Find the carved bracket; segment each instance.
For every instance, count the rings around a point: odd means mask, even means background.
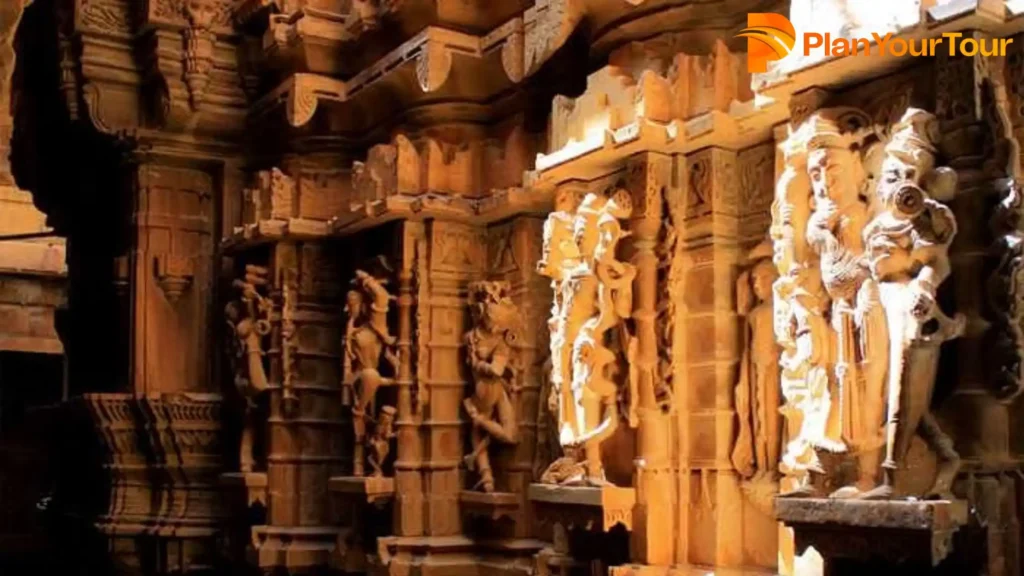
[[[172,303],[176,302],[191,285],[194,274],[194,262],[192,258],[177,255],[167,254],[154,257],[155,274],[158,284],[163,291],[168,301]]]

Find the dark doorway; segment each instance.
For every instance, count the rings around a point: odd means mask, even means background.
[[[47,408],[57,405],[62,400],[64,385],[64,356],[0,351],[0,574],[27,574],[46,565],[47,552],[44,511],[51,486],[46,442],[50,432],[45,425]]]

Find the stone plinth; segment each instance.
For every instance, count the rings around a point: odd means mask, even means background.
[[[495,520],[503,517],[513,520],[518,518],[520,510],[520,502],[519,495],[514,493],[500,492],[487,493],[476,491],[462,491],[459,498],[461,507],[463,513],[472,516],[489,518]]]
[[[234,493],[245,496],[246,507],[259,503],[265,506],[266,502],[267,475],[263,472],[236,472],[234,473],[225,473],[220,476],[220,483]]]
[[[775,515],[778,520],[794,530],[798,554],[812,545],[831,565],[829,573],[836,573],[836,565],[853,568],[854,564],[864,566],[880,561],[892,564],[935,566],[948,556],[952,549],[954,533],[969,520],[966,501],[865,501],[818,499],[780,499],[775,500]]]
[[[395,487],[393,478],[377,477],[342,476],[344,477],[332,477],[329,481],[329,491],[348,497],[356,497],[364,500],[369,504],[384,504],[388,502],[394,497]]]
[[[587,529],[598,529],[604,532],[610,531],[616,524],[621,524],[628,530],[632,530],[633,518],[633,509],[636,502],[636,494],[634,489],[614,486],[595,487],[583,486],[561,486],[534,483],[530,485],[528,496],[541,520],[564,525],[568,528],[577,527]]]

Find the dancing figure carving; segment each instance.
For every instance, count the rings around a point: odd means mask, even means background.
[[[347,318],[344,349],[345,361],[345,386],[351,391],[353,424],[355,434],[354,475],[364,476],[366,428],[367,414],[374,412],[377,391],[380,387],[394,384],[394,378],[382,375],[382,368],[394,373],[398,366],[397,338],[390,334],[387,318],[390,302],[395,299],[386,289],[387,279],[373,275],[363,270],[357,270],[352,282],[356,288],[347,292],[345,311]]]
[[[467,361],[473,375],[474,394],[464,400],[464,407],[472,422],[472,452],[464,458],[467,468],[476,470],[480,477],[476,487],[486,492],[493,492],[495,487],[494,477],[490,462],[489,449],[492,442],[515,446],[519,441],[519,435],[516,408],[519,387],[518,378],[520,372],[516,357],[518,310],[509,296],[510,286],[507,282],[483,281],[469,285],[471,313],[474,327],[464,337],[467,348]]]
[[[233,339],[232,363],[234,370],[234,383],[244,399],[244,422],[239,450],[240,470],[246,473],[253,471],[255,460],[253,452],[256,427],[256,399],[270,388],[264,364],[263,340],[271,333],[273,308],[272,300],[264,294],[268,285],[268,269],[259,266],[246,265],[244,279],[236,279],[232,285],[240,291],[240,301],[228,303],[225,309],[226,320]]]

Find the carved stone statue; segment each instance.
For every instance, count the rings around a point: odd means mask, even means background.
[[[879,302],[877,288],[866,265],[862,232],[869,216],[867,203],[859,193],[866,177],[860,155],[852,148],[863,140],[857,133],[842,130],[840,123],[843,111],[838,114],[813,115],[808,121],[813,129],[808,144],[807,168],[812,190],[813,209],[808,221],[806,236],[811,249],[819,258],[822,282],[831,302],[830,318],[833,337],[831,373],[836,387],[836,413],[841,424],[839,439],[846,449],[861,455],[860,474],[855,487],[845,487],[833,495],[839,497],[848,496],[849,492],[871,486],[877,474],[876,457],[872,454],[881,444],[882,404],[880,400],[884,384],[886,340],[884,336],[884,319]]]
[[[494,492],[494,479],[489,456],[489,447],[493,440],[503,444],[513,445],[519,443],[519,435],[516,408],[516,399],[519,389],[515,347],[517,338],[518,310],[509,297],[510,286],[507,282],[483,281],[469,285],[471,311],[474,328],[466,333],[467,360],[474,378],[474,390],[472,396],[464,400],[464,407],[472,422],[472,452],[464,458],[467,468],[478,471],[480,478],[476,486],[486,492]]]
[[[918,433],[939,456],[939,470],[928,497],[951,498],[950,488],[961,463],[951,439],[942,432],[930,410],[940,344],[963,334],[966,319],[960,314],[951,319],[938,306],[935,292],[950,273],[948,249],[958,229],[952,211],[940,201],[952,200],[956,187],[956,175],[952,170],[935,167],[938,124],[932,114],[911,107],[894,128],[887,144],[880,177],[873,197],[874,217],[864,231],[871,273],[877,283],[888,329],[889,352],[886,403],[884,479],[880,487],[863,497],[887,498],[892,495],[893,471],[903,465],[912,437]]]
[[[345,310],[347,318],[344,349],[345,357],[345,384],[352,392],[353,427],[355,434],[354,475],[364,476],[364,446],[366,435],[366,414],[374,410],[377,390],[381,387],[393,384],[394,379],[381,375],[383,359],[392,372],[397,369],[398,357],[395,347],[397,340],[389,331],[387,316],[390,302],[395,299],[386,289],[387,279],[376,277],[362,270],[357,270],[352,283],[357,287],[347,293]]]
[[[732,461],[738,472],[746,479],[773,481],[778,467],[781,445],[781,428],[779,414],[779,364],[780,352],[773,329],[773,285],[778,273],[770,259],[771,247],[765,243],[753,248],[749,256],[752,266],[740,275],[737,286],[737,299],[740,313],[747,317],[743,333],[743,351],[738,382],[735,393],[739,432],[732,456]]]
[[[931,495],[946,496],[959,460],[929,411],[939,344],[963,332],[963,319],[950,319],[935,305],[936,289],[949,273],[947,251],[956,229],[951,211],[936,199],[951,199],[956,181],[953,171],[935,168],[932,115],[911,108],[895,127],[874,127],[856,110],[835,108],[816,112],[794,131],[784,145],[787,167],[776,189],[772,231],[774,260],[781,274],[775,285],[775,332],[782,349],[780,362],[782,391],[790,434],[780,467],[790,481],[784,483],[783,496],[811,495],[809,472],[823,473],[816,450],[856,454],[859,466],[855,481],[833,492],[832,498],[889,498],[892,494],[892,471],[903,463],[912,436],[919,431],[941,458],[942,466]],[[882,162],[873,189],[862,149],[882,151]],[[805,166],[808,179],[798,178],[797,167]],[[879,466],[886,470],[879,487]]]
[[[607,334],[614,327],[620,328],[619,342],[626,352],[635,348],[634,337],[630,335],[623,321],[632,315],[632,283],[636,273],[635,266],[616,260],[615,253],[618,242],[629,234],[622,230],[620,220],[627,218],[632,210],[631,199],[627,192],[619,191],[611,198],[592,193],[585,197],[572,220],[574,249],[565,245],[564,234],[555,234],[564,229],[565,215],[551,215],[545,230],[545,252],[542,271],[554,279],[556,316],[551,324],[552,385],[558,395],[560,445],[570,449],[570,459],[582,448],[586,478],[568,477],[562,483],[584,482],[594,485],[606,485],[600,454],[600,444],[616,430],[620,417],[618,405],[619,387],[610,376],[620,355],[608,347]],[[562,468],[572,468],[564,459],[551,464]],[[636,380],[630,377],[631,398],[635,398]],[[554,475],[545,473],[550,480]]]
[[[392,430],[396,411],[394,407],[385,405],[381,409],[376,421],[373,434],[366,439],[366,445],[368,453],[367,460],[371,467],[372,471],[369,475],[375,477],[384,477],[383,466],[390,451],[390,442],[397,434]]]
[[[233,281],[233,286],[240,290],[240,302],[229,302],[225,309],[226,320],[230,331],[234,338],[234,353],[232,357],[235,376],[234,382],[245,401],[244,423],[239,451],[241,472],[252,472],[255,461],[253,450],[255,429],[258,424],[255,420],[255,399],[268,389],[269,385],[263,361],[263,339],[271,333],[272,300],[259,291],[266,290],[268,283],[268,269],[248,264],[245,269],[245,278]]]

